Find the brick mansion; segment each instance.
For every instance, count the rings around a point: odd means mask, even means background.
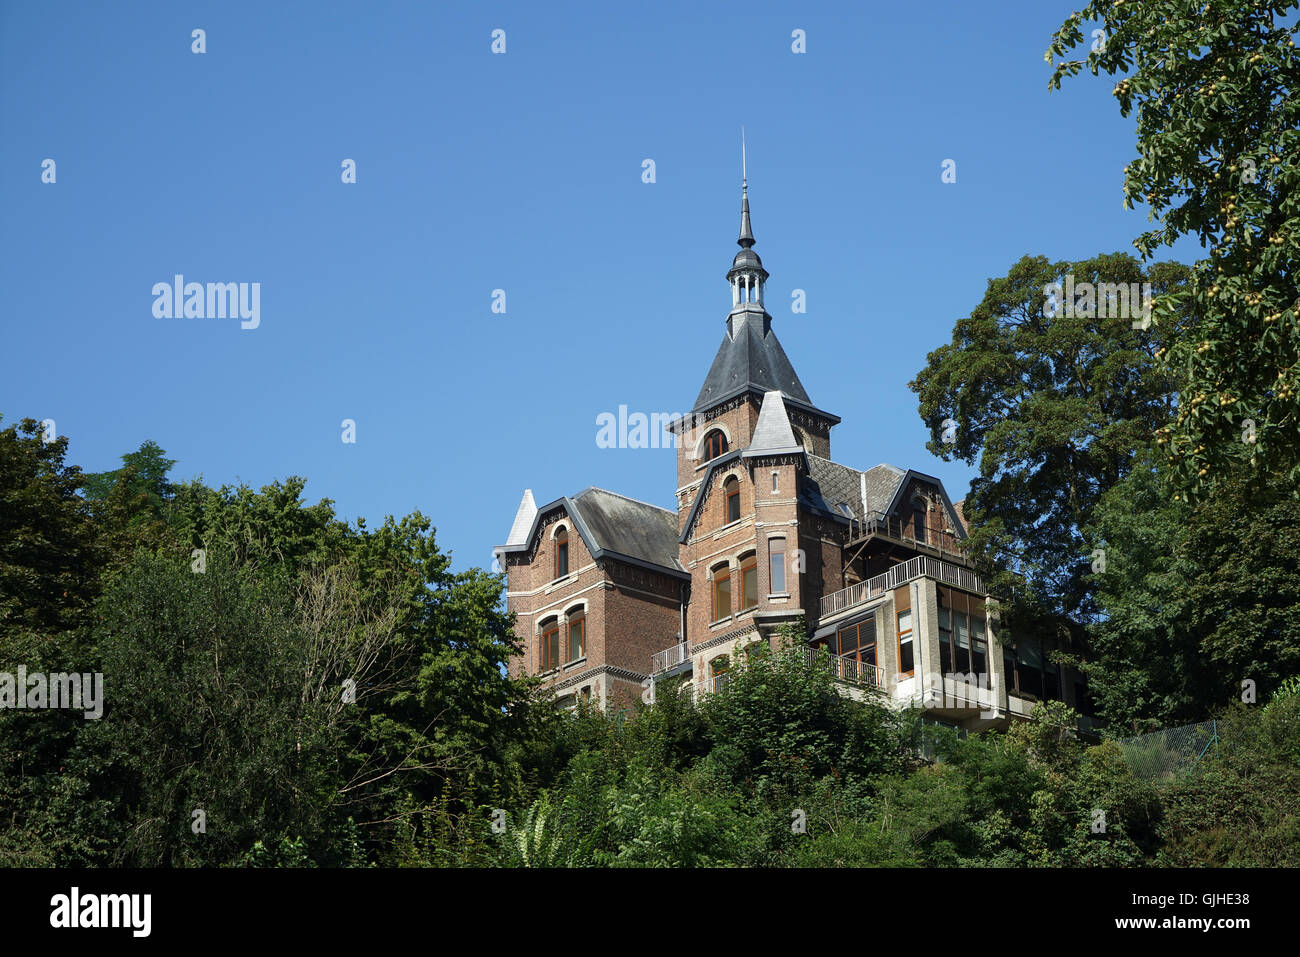
[[[963,552],[964,517],[938,478],[885,463],[861,471],[832,459],[831,431],[842,419],[814,403],[778,340],[763,297],[769,275],[755,249],[746,182],[742,186],[739,248],[726,274],[731,300],[726,329],[690,413],[667,426],[677,439],[675,508],[663,508],[594,487],[540,505],[525,491],[504,544],[494,550],[507,576],[507,598],[523,653],[512,661],[511,673],[540,676],[563,707],[585,698],[609,707],[623,707],[672,679],[689,682],[697,695],[717,690],[745,651],[795,629],[809,656],[825,662],[846,694],[876,689],[897,708],[922,703],[933,720],[970,731],[1004,726],[1045,699],[1061,699],[1089,714],[1083,677],[1048,660],[1049,649],[1031,641],[999,642],[997,618],[983,584]]]

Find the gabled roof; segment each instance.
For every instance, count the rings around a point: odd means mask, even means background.
[[[802,484],[799,496],[801,504],[842,521],[864,518],[863,486],[865,482],[865,511],[893,514],[900,503],[904,491],[911,480],[918,479],[932,484],[938,489],[959,537],[966,538],[966,528],[940,480],[935,477],[912,470],[904,470],[884,463],[863,472],[814,455],[808,455],[809,470],[807,479]]]
[[[867,486],[867,511],[884,511],[904,473],[900,470],[888,465],[879,465],[864,473],[831,460],[808,454],[809,473],[800,490],[800,500],[807,507],[839,519],[863,518],[862,477],[866,474]],[[851,511],[851,516],[843,509],[846,504]]]
[[[560,508],[565,511],[594,559],[610,557],[668,573],[681,578],[689,577],[678,560],[677,535],[677,516],[675,512],[595,487],[590,487],[572,497],[560,498],[536,510],[522,539],[516,543],[513,527],[510,541],[499,549],[504,552],[519,552],[528,550],[542,518]]]
[[[794,435],[780,391],[770,391],[765,394],[753,435],[749,446],[743,453],[742,458],[751,458],[765,455],[769,456],[801,453],[803,450]]]

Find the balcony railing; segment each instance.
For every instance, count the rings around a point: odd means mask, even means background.
[[[980,577],[968,569],[927,556],[918,556],[888,570],[884,573],[822,597],[820,604],[820,615],[823,620],[855,605],[862,603],[920,577],[930,577],[975,594],[985,594],[984,585]]]
[[[688,644],[682,642],[678,643],[652,655],[652,663],[651,674],[658,674],[685,662],[689,656]]]
[[[897,518],[878,511],[870,511],[862,518],[850,518],[850,542],[855,542],[871,536],[881,536],[922,548],[930,549],[959,558],[965,559],[960,540],[954,531],[936,532],[929,528],[921,538],[916,537],[915,527],[912,522]]]
[[[836,679],[852,684],[884,689],[884,673],[883,668],[851,657],[830,655],[826,665]],[[811,647],[806,649],[808,662],[813,665],[817,664],[820,654],[820,649]]]

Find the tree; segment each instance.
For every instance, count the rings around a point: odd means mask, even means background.
[[[1108,724],[1137,731],[1146,723],[1161,726],[1202,720],[1240,694],[1243,680],[1253,680],[1261,697],[1300,669],[1300,651],[1293,640],[1295,607],[1300,606],[1300,505],[1280,481],[1262,481],[1258,471],[1242,464],[1220,482],[1212,497],[1196,503],[1171,502],[1163,494],[1155,458],[1145,453],[1126,480],[1108,492],[1094,512],[1090,533],[1107,548],[1108,567],[1099,580],[1099,603],[1106,619],[1092,631],[1091,661],[1078,663],[1088,674],[1090,690]]]
[[[1159,358],[1163,374],[1179,379],[1180,400],[1176,418],[1162,429],[1159,441],[1168,454],[1176,496],[1201,497],[1226,478],[1239,458],[1265,473],[1282,475],[1291,489],[1300,490],[1300,298],[1296,267],[1300,257],[1300,62],[1293,38],[1300,25],[1277,22],[1297,10],[1297,0],[1146,0],[1142,3],[1095,0],[1068,18],[1055,35],[1044,59],[1058,59],[1049,86],[1059,89],[1062,77],[1077,75],[1086,64],[1091,73],[1126,74],[1113,88],[1122,116],[1137,115],[1137,158],[1125,168],[1124,205],[1147,202],[1155,226],[1133,242],[1144,258],[1184,236],[1196,237],[1211,255],[1194,265],[1188,283],[1157,296],[1153,315],[1165,338]],[[1087,20],[1099,23],[1087,60],[1059,60],[1085,40],[1080,26]]]
[[[1155,367],[1159,330],[1134,328],[1133,310],[1112,309],[1106,299],[1065,303],[1065,291],[1084,285],[1151,283],[1153,294],[1164,294],[1181,284],[1187,271],[1177,263],[1156,264],[1144,271],[1130,255],[1116,253],[1081,262],[1050,263],[1045,257],[1022,257],[1003,278],[991,279],[981,303],[954,327],[952,342],[928,354],[928,364],[910,384],[932,437],[927,446],[935,455],[979,465],[964,507],[970,530],[968,547],[994,595],[1003,601],[1003,620],[1012,631],[1053,630],[1064,619],[1077,639],[1092,614],[1092,544],[1082,530],[1101,495],[1128,474],[1133,454],[1172,413],[1172,381]],[[1048,293],[1059,283],[1050,305]]]
[[[98,532],[87,505],[79,494],[84,479],[78,467],[66,465],[67,439],[61,436],[47,443],[42,440],[40,424],[29,418],[0,431],[0,634],[13,638],[18,630],[36,631],[47,635],[82,624],[97,591],[101,557]]]

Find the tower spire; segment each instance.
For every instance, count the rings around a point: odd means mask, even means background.
[[[747,249],[753,246],[755,242],[752,231],[747,193],[747,160],[744,130],[742,125],[742,214],[740,236],[738,240],[739,245]]]

